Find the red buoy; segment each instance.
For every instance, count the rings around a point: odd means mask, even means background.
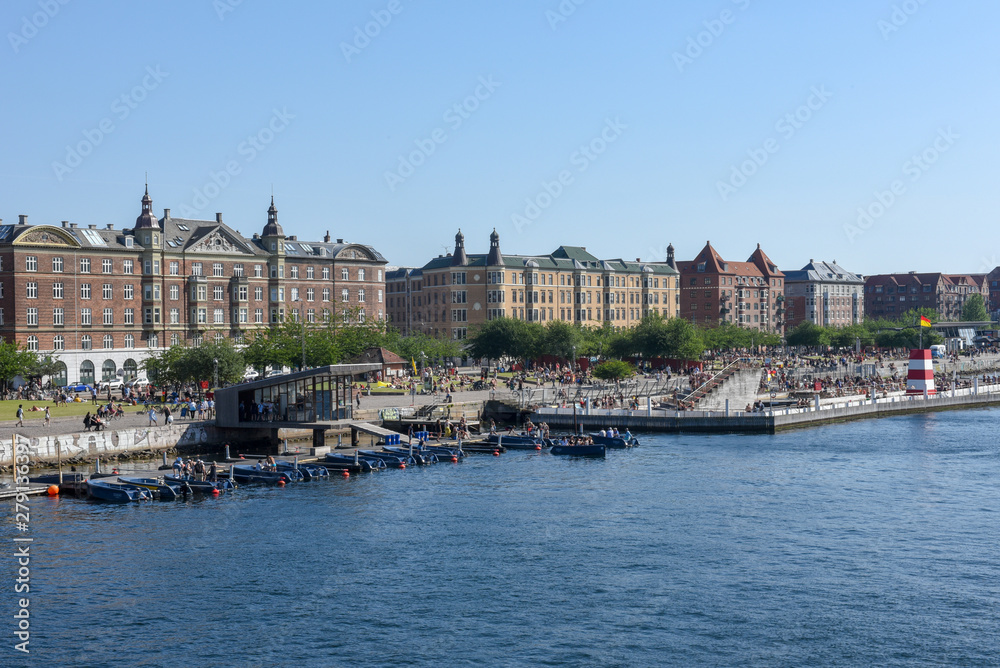
[[[350,472],[346,469],[342,471],[343,478],[344,477],[348,477],[350,476]]]
[[[244,455],[240,454],[238,458],[242,460],[245,459]]]
[[[216,488],[213,488],[211,493],[213,497],[216,497],[220,495],[220,491]]]
[[[539,451],[542,450],[542,446],[539,444],[538,446],[537,444],[535,449]]]
[[[457,463],[458,461],[458,457],[453,455],[451,458],[451,460],[453,463]]]
[[[404,469],[406,468],[406,464],[405,463],[401,463],[399,467],[400,469]]]
[[[47,490],[48,495],[51,496],[58,496],[60,491],[58,486],[56,485],[50,485]]]
[[[285,481],[283,480],[279,480],[277,483],[277,485],[282,487],[285,486]]]
[[[493,456],[499,456],[499,454],[500,454],[498,450],[494,450],[493,452]]]

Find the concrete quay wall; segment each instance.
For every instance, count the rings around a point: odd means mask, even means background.
[[[715,433],[774,433],[778,431],[852,420],[886,417],[911,413],[978,408],[1000,404],[1000,386],[995,385],[976,389],[947,390],[925,399],[921,396],[904,396],[873,400],[861,399],[826,405],[750,413],[739,411],[666,411],[649,409],[633,410],[612,410],[596,409],[574,412],[572,408],[542,408],[530,415],[533,422],[545,422],[551,427],[571,430],[575,424],[588,432],[611,426],[623,430],[676,433],[686,432]]]
[[[129,428],[96,432],[84,432],[36,437],[27,437],[15,434],[0,439],[0,465],[10,464],[12,460],[12,437],[21,446],[27,446],[33,462],[55,463],[60,456],[63,460],[78,458],[93,459],[135,451],[164,450],[179,447],[218,446],[228,442],[233,443],[269,438],[270,430],[250,430],[242,429],[237,432],[216,427],[213,422],[205,421],[151,427]]]

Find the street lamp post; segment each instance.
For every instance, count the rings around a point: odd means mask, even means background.
[[[218,365],[219,361],[216,357],[213,361],[214,365],[213,376],[213,390],[218,387]]]

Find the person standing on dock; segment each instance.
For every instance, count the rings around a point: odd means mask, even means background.
[[[23,409],[23,405],[19,405],[16,413],[17,421],[18,421],[16,426],[23,427],[23,417],[24,413]]]
[[[44,424],[45,426],[49,426],[51,421],[50,410],[48,406],[47,405],[44,409]]]

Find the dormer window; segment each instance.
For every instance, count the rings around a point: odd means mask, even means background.
[[[272,241],[271,244],[271,250],[274,251],[277,249],[277,245],[276,242]]]

